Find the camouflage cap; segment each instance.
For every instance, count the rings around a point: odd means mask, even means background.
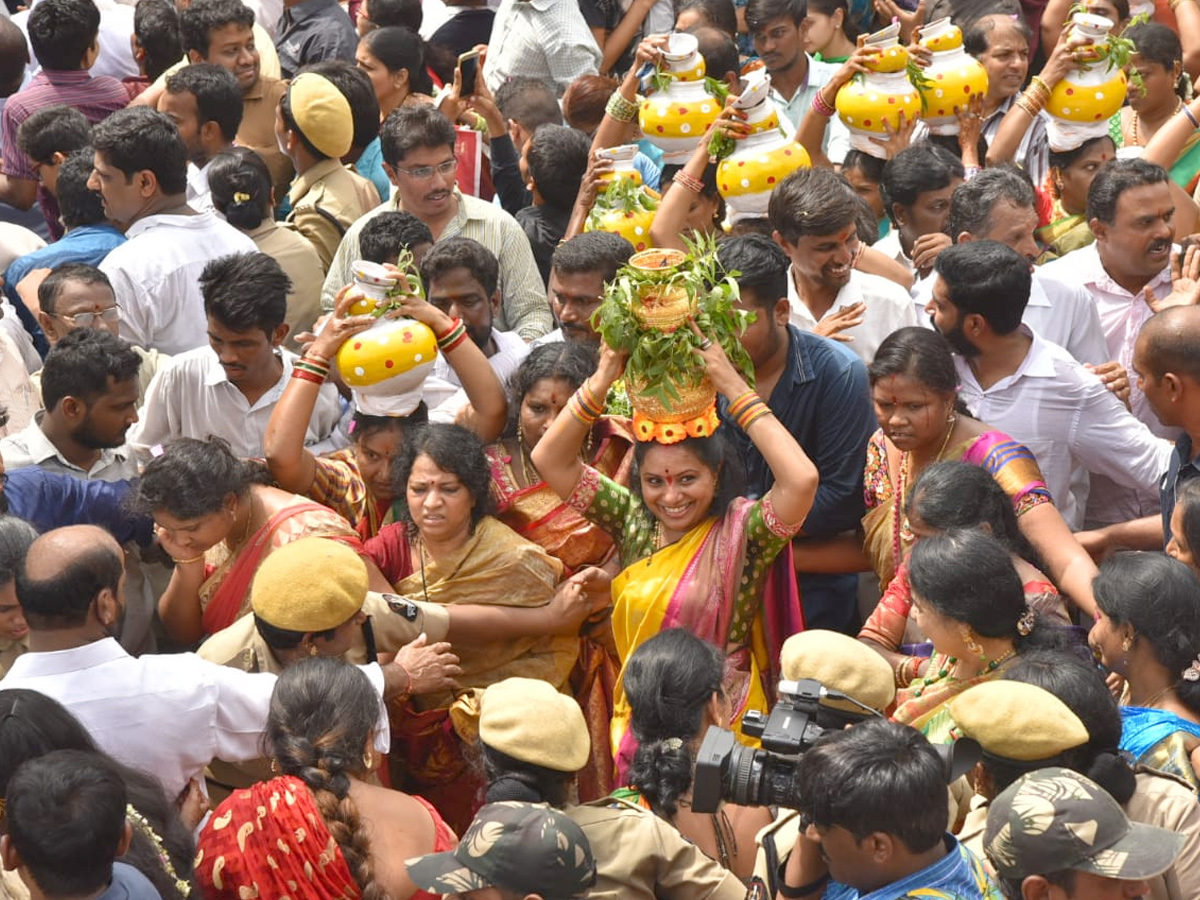
[[[991,802],[984,837],[985,854],[1002,877],[1014,879],[1066,870],[1078,870],[1119,880],[1138,880],[1158,875],[1171,868],[1182,847],[1183,836],[1170,831],[1130,821],[1115,800],[1097,784],[1070,769],[1050,767],[1025,774]]]
[[[458,894],[493,887],[522,894],[537,893],[547,900],[568,900],[585,894],[595,883],[596,869],[590,846],[582,830],[564,813],[544,805],[518,802],[496,802],[480,809],[455,850],[420,857],[406,861],[407,875],[422,890],[440,894]]]

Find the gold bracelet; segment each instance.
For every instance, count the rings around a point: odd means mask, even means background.
[[[187,559],[179,559],[171,557],[172,562],[177,565],[185,565],[205,560],[205,554],[202,553],[194,557]]]
[[[1185,2],[1195,2],[1195,0],[1169,0],[1169,8],[1173,11],[1177,10],[1180,5]]]
[[[1051,89],[1039,76],[1035,75],[1030,80],[1030,88],[1034,88],[1043,99],[1043,103],[1047,102],[1051,94]]]
[[[615,120],[626,123],[633,121],[639,111],[637,102],[628,100],[617,90],[610,95],[605,108],[606,113]]]

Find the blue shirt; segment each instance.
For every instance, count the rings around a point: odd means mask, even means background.
[[[768,401],[769,408],[803,448],[819,472],[819,487],[804,526],[803,537],[826,538],[857,527],[864,513],[863,480],[867,443],[878,425],[874,415],[865,364],[843,344],[788,325],[787,331],[789,344],[786,366]],[[807,628],[849,629],[856,610],[857,575],[799,574],[798,580]],[[746,471],[748,496],[762,497],[776,481],[761,454],[744,432],[731,425],[730,437]],[[728,402],[722,397],[719,409],[724,419]]]
[[[822,896],[824,900],[895,900],[906,897],[918,897],[922,900],[1003,900],[1003,896],[978,859],[948,833],[945,837],[947,852],[939,861],[903,879],[866,894],[861,894],[857,889],[835,882],[831,883]]]
[[[73,228],[57,241],[14,260],[4,274],[4,293],[16,310],[24,326],[29,330],[40,353],[45,354],[49,346],[35,318],[18,295],[16,288],[18,283],[34,270],[44,268],[52,269],[66,263],[80,263],[99,266],[111,250],[125,242],[125,236],[113,226],[104,223]]]
[[[354,164],[354,168],[357,173],[374,184],[383,202],[389,199],[392,185],[383,169],[383,164],[380,139],[377,135],[367,146]]]
[[[1185,432],[1177,439],[1167,472],[1160,481],[1160,499],[1164,540],[1164,545],[1173,538],[1170,523],[1175,505],[1178,489],[1185,483],[1200,475],[1200,470],[1195,459],[1190,437]]]
[[[112,880],[107,890],[100,895],[96,900],[161,900],[161,896],[149,879],[138,870],[128,864],[120,862],[114,862]]]
[[[152,522],[149,518],[132,514],[124,505],[133,481],[106,482],[97,480],[84,480],[32,466],[14,469],[4,473],[3,498],[7,503],[7,512],[25,520],[42,532],[69,525],[90,524],[106,528],[121,545],[133,540],[147,547],[152,540]]]

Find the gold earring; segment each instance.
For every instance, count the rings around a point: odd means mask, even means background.
[[[316,657],[319,651],[315,644],[309,644],[309,648],[308,652],[310,657]]]
[[[363,755],[363,762],[367,771],[372,771],[374,766],[375,761],[373,755],[369,750]]]
[[[277,759],[273,758],[270,761],[270,769],[272,773],[279,774],[280,771]]]
[[[987,657],[981,645],[975,639],[972,629],[968,626],[963,626],[961,630],[962,638],[969,652],[973,653],[983,659]]]

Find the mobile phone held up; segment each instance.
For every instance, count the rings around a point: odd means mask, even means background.
[[[480,53],[477,49],[458,55],[457,66],[461,74],[460,80],[461,88],[460,96],[464,98],[471,96],[476,92],[476,85],[479,68],[479,59]]]

